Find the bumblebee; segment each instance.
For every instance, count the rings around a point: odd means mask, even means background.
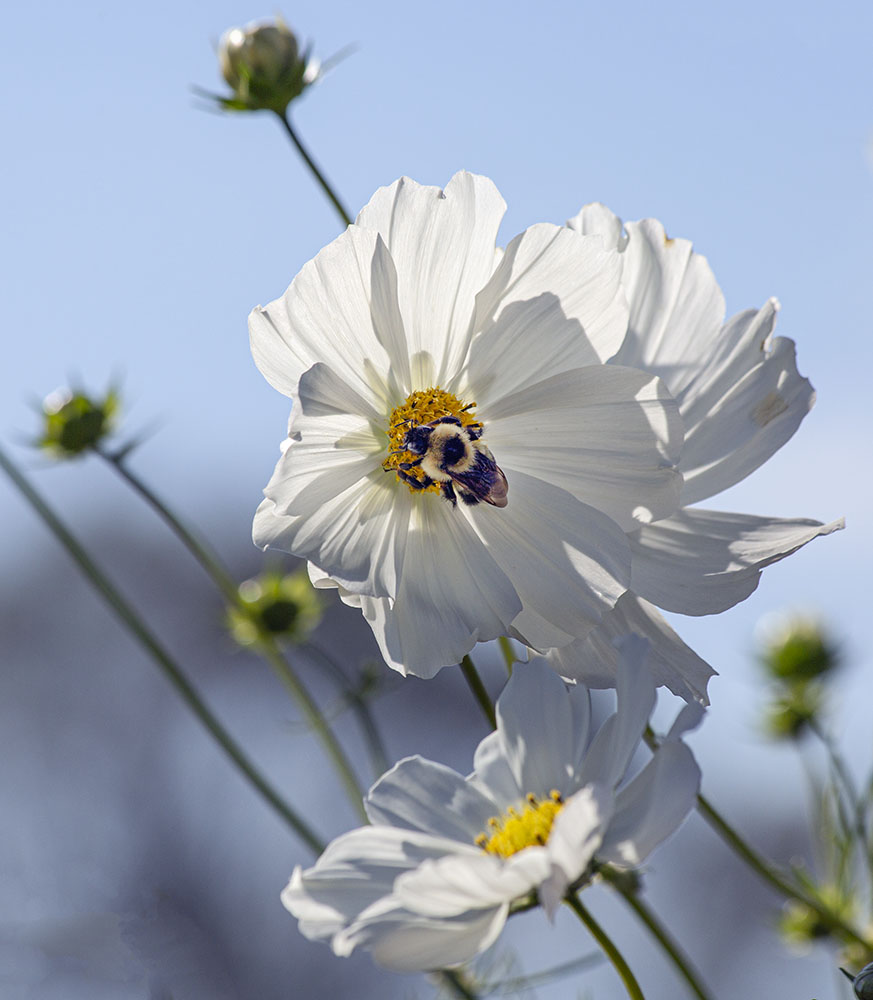
[[[436,483],[440,486],[443,497],[456,506],[458,496],[466,505],[475,505],[483,501],[496,507],[506,507],[508,486],[505,475],[497,465],[491,452],[480,439],[483,430],[477,425],[464,426],[459,418],[445,415],[427,424],[413,426],[406,431],[402,449],[394,454],[409,452],[417,457],[413,460],[400,463],[396,470],[401,479],[415,489],[424,489]],[[424,478],[411,475],[408,470],[419,468]]]

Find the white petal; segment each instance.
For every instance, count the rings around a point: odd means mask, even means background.
[[[395,277],[389,254],[377,250],[378,234],[352,226],[303,267],[284,295],[264,308],[258,307],[249,316],[251,347],[256,364],[270,383],[286,395],[296,395],[299,378],[315,363],[324,362],[375,409],[385,412],[388,397],[406,394],[398,379],[409,356],[400,348],[399,314],[392,299]]]
[[[700,783],[700,771],[690,750],[680,742],[669,742],[662,745],[648,764],[617,796],[615,813],[598,854],[598,859],[624,867],[638,865],[665,839],[675,831],[695,805]]]
[[[309,484],[306,479],[288,471],[294,462],[295,442],[281,459],[276,473],[265,491],[267,498],[255,513],[254,542],[262,548],[276,548],[311,560],[348,591],[392,596],[398,588],[403,562],[410,507],[408,494],[387,482],[380,468],[344,489],[344,472],[322,475]],[[360,470],[358,465],[350,463],[345,471],[350,479]],[[287,512],[294,509],[304,510],[302,515]],[[329,496],[336,487],[342,492]],[[308,494],[299,488],[309,485]]]
[[[313,867],[305,871],[297,868],[281,897],[284,906],[300,920],[300,931],[310,939],[322,939],[330,937],[355,920],[362,912],[391,892],[398,873],[414,868],[425,859],[442,856],[458,847],[454,842],[433,836],[385,827],[362,827],[339,837],[330,844]]]
[[[485,829],[489,818],[494,815],[495,804],[454,770],[417,755],[400,761],[377,781],[366,797],[365,804],[370,822],[431,833],[472,845],[478,833]]]
[[[387,663],[402,672],[424,677],[433,676],[442,666],[458,663],[477,641],[487,641],[505,633],[523,604],[512,582],[470,526],[460,507],[454,508],[439,496],[412,497],[413,515],[406,541],[403,572],[393,604],[364,597],[361,607],[373,630]]]
[[[627,242],[627,237],[623,230],[622,220],[601,203],[594,202],[584,206],[579,214],[567,222],[567,227],[583,235],[599,235],[603,237],[607,247],[623,251]]]
[[[366,948],[379,965],[397,972],[412,972],[436,970],[462,965],[487,949],[496,940],[506,921],[508,903],[491,909],[477,910],[452,918],[424,918],[397,907],[337,935],[334,941],[335,949],[345,955],[358,946]]]
[[[664,686],[682,698],[708,704],[707,683],[716,672],[679,637],[656,608],[629,591],[621,597],[612,611],[605,614],[597,627],[584,638],[548,653],[548,661],[561,676],[593,688],[615,688],[618,665],[618,652],[614,642],[630,631],[647,637],[650,643],[646,665],[658,686]]]
[[[427,861],[398,878],[395,884],[395,896],[405,907],[424,916],[450,917],[475,909],[486,909],[525,896],[549,875],[550,861],[545,847],[528,847],[506,860],[480,850],[478,855],[450,855]]]
[[[497,401],[487,409],[486,439],[500,467],[527,472],[572,493],[577,499],[607,514],[627,531],[638,523],[668,516],[677,509],[683,480],[675,468],[684,438],[677,406],[660,380],[644,372],[613,366],[600,365],[564,372]]]
[[[467,352],[476,293],[488,282],[496,263],[495,253],[497,233],[506,205],[490,179],[461,171],[453,177],[444,190],[423,186],[403,177],[389,187],[379,189],[357,218],[357,225],[380,233],[397,265],[397,290],[413,367],[412,388],[421,389],[429,385],[446,384],[446,378],[458,370]]]
[[[586,787],[569,798],[555,820],[548,840],[547,849],[551,865],[550,875],[540,887],[539,897],[548,917],[552,920],[569,886],[582,875],[601,843],[612,814],[613,800],[611,789],[594,785]]]
[[[623,778],[638,747],[644,730],[655,703],[655,687],[653,679],[646,666],[648,643],[637,636],[627,636],[619,643],[619,664],[617,674],[617,711],[603,723],[591,744],[577,773],[576,781],[579,787],[595,783],[610,789],[616,787]]]
[[[628,242],[621,256],[623,264],[622,283],[626,293],[630,312],[627,338],[614,359],[615,363],[646,369],[664,379],[673,395],[678,398],[690,379],[704,366],[711,352],[725,314],[724,299],[705,257],[692,252],[691,242],[681,239],[668,239],[663,227],[657,220],[647,219],[640,222],[626,223]]]
[[[500,732],[492,731],[479,743],[474,755],[474,770],[468,778],[469,782],[479,789],[482,793],[493,798],[496,805],[495,813],[503,813],[507,807],[516,803],[526,794],[516,780],[506,756]]]
[[[564,683],[540,658],[527,664],[517,663],[509,680],[496,704],[497,730],[500,734],[506,759],[511,768],[517,784],[524,794],[530,793],[545,798],[553,788],[565,795],[571,774],[570,764],[573,750],[573,737],[571,708]]]
[[[745,599],[754,591],[764,567],[789,555],[816,537],[828,534],[845,526],[841,519],[826,525],[807,519],[779,519],[688,508],[667,519],[642,527],[630,537],[633,552],[632,589],[642,597],[667,610],[692,615],[716,614]]]
[[[519,472],[510,473],[509,506],[499,510],[483,504],[464,510],[495,560],[514,583],[525,609],[512,621],[513,629],[530,645],[540,649],[561,645],[590,631],[599,620],[603,612],[612,607],[624,589],[628,570],[626,537],[616,523],[598,511],[575,500],[569,493]]]
[[[815,394],[810,383],[797,372],[794,342],[785,338],[770,338],[779,303],[772,299],[761,310],[740,313],[724,325],[706,363],[701,365],[679,400],[686,427],[686,441],[680,466],[686,476],[683,504],[698,502],[739,482],[767,460],[792,436],[814,403]]]
[[[455,384],[462,393],[470,392],[482,408],[512,392],[566,370],[601,363],[617,350],[626,329],[627,314],[620,279],[620,264],[616,252],[605,250],[599,237],[582,238],[561,227],[540,224],[525,231],[510,243],[491,281],[477,297],[475,329],[479,331],[472,344],[466,375]]]

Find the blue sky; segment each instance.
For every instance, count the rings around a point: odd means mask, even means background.
[[[728,615],[680,623],[682,635],[724,674],[712,687],[714,711],[695,747],[713,766],[730,739],[737,765],[757,761],[764,794],[779,795],[782,758],[762,753],[755,729],[758,683],[748,661],[754,623],[767,611],[790,605],[820,608],[843,638],[852,661],[836,694],[848,745],[868,760],[873,661],[867,630],[873,537],[870,525],[871,234],[873,230],[873,6],[861,3],[642,4],[445,2],[438,5],[299,1],[284,15],[322,57],[355,42],[359,49],[294,107],[299,130],[354,213],[377,187],[403,174],[440,185],[461,167],[490,175],[508,202],[503,239],[538,221],[564,221],[588,201],[601,200],[626,219],[654,216],[709,257],[732,314],[775,295],[783,302],[777,332],[797,341],[799,368],[818,389],[818,404],[793,440],[763,469],[711,505],[727,509],[829,520],[845,513],[849,528],[767,571],[756,595]],[[0,371],[0,435],[7,446],[36,432],[30,403],[76,374],[93,389],[122,374],[129,428],[156,427],[136,466],[192,519],[235,526],[242,537],[275,461],[289,406],[257,374],[248,351],[246,317],[251,307],[279,296],[301,265],[338,233],[337,221],[272,119],[259,115],[223,116],[205,111],[190,87],[221,90],[212,45],[225,28],[272,12],[233,2],[66,5],[54,1],[40,6],[37,23],[21,4],[5,13],[7,98],[2,109],[6,200],[0,262],[5,359]],[[15,454],[78,526],[113,513],[118,492],[92,464],[50,471],[42,460],[16,446]],[[42,529],[5,482],[0,481],[5,573],[14,574],[34,545],[48,546]]]

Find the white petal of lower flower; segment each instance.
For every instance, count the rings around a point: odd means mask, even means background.
[[[364,802],[371,823],[426,832],[456,840],[472,843],[498,807],[494,800],[475,787],[454,770],[418,756],[402,759],[370,789]]]
[[[615,642],[631,631],[645,636],[651,641],[646,665],[658,686],[664,686],[682,698],[708,704],[707,687],[709,679],[717,673],[682,640],[653,605],[628,591],[619,600],[613,609],[605,614],[596,628],[585,637],[565,646],[551,650],[547,655],[548,661],[561,676],[593,688],[611,688],[616,686],[619,655]]]
[[[472,343],[467,371],[458,377],[457,387],[464,392],[469,388],[481,408],[527,386],[568,369],[600,364],[618,349],[627,327],[627,314],[620,278],[621,266],[616,253],[605,249],[598,239],[580,240],[561,227],[539,224],[527,230],[510,243],[490,283],[477,295],[475,328],[481,331]]]
[[[356,219],[356,227],[380,232],[393,258],[404,263],[398,271],[398,297],[407,335],[409,354],[415,368],[412,380],[425,384],[443,384],[461,368],[469,345],[476,294],[486,285],[497,264],[495,249],[497,233],[506,205],[494,184],[487,178],[461,171],[442,189],[420,185],[406,177],[378,190]]]
[[[572,711],[564,683],[556,674],[519,663],[513,668],[513,683],[508,685],[498,704],[499,731],[504,754],[519,788],[546,797],[553,788],[565,795],[572,773],[569,765],[573,755]]]
[[[813,539],[844,527],[842,519],[827,525],[806,519],[779,519],[727,513],[687,507],[670,518],[643,527],[630,537],[633,553],[632,587],[637,594],[667,610],[692,615],[716,614],[745,599],[756,588],[763,568],[789,555]]]
[[[699,789],[700,771],[689,749],[680,742],[665,742],[657,751],[652,759],[634,779],[620,791],[616,799],[615,812],[598,853],[598,859],[624,867],[638,866],[668,836],[675,831],[694,806]]]
[[[546,847],[529,847],[505,860],[481,852],[477,855],[451,855],[427,861],[399,877],[394,884],[394,893],[399,902],[408,909],[424,916],[439,917],[457,916],[470,910],[491,908],[526,895],[550,876],[551,861]]]
[[[616,686],[617,711],[605,721],[591,743],[575,777],[576,782],[581,786],[596,784],[609,788],[616,787],[625,774],[638,747],[647,722],[655,703],[655,685],[646,665],[649,642],[636,635],[628,635],[622,641],[619,648],[620,660]]]
[[[477,788],[485,795],[491,796],[498,805],[498,812],[524,799],[525,791],[519,786],[506,755],[501,732],[495,730],[481,741],[475,751],[473,773],[466,778],[470,784]]]
[[[549,839],[547,849],[551,867],[550,874],[539,887],[539,897],[549,919],[553,918],[570,885],[580,878],[598,850],[611,819],[613,808],[613,790],[591,784],[569,798],[555,820]]]
[[[488,444],[499,457],[502,468],[526,472],[570,492],[577,499],[606,513],[626,530],[673,513],[677,508],[683,479],[676,469],[684,436],[677,407],[660,380],[644,372],[610,365],[565,371],[495,402],[489,409]]]
[[[379,965],[397,972],[413,972],[445,969],[464,964],[483,952],[497,939],[506,921],[509,906],[505,904],[489,910],[476,910],[451,918],[424,918],[399,907],[354,926],[336,936],[333,949],[339,954],[347,955],[356,947],[366,948]]]

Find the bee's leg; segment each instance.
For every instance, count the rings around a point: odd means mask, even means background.
[[[483,427],[471,424],[466,427],[465,430],[471,441],[475,441],[480,439],[482,435]]]
[[[458,426],[462,426],[462,421],[456,417],[450,416],[444,416],[434,421],[434,424],[452,424]]]
[[[449,480],[440,483],[442,493],[443,497],[452,503],[453,507],[457,507],[457,501],[455,491],[453,487],[452,482]]]
[[[416,467],[420,465],[425,455],[423,455],[411,461],[399,463],[398,470],[408,470],[412,468]]]
[[[473,493],[459,488],[458,492],[462,501],[465,505],[472,506],[476,505],[480,503],[480,498]]]
[[[401,465],[396,471],[398,476],[406,483],[413,488],[419,490],[423,490],[434,483],[430,477],[425,476],[422,480],[406,473]]]

